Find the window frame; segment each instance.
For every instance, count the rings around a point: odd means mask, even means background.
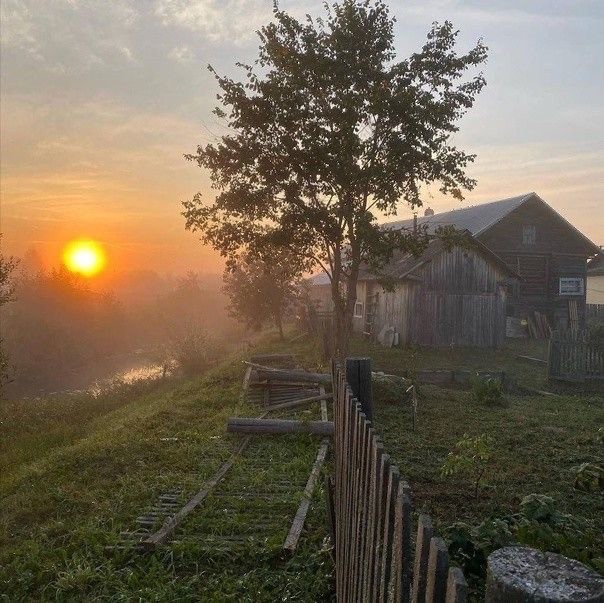
[[[524,246],[531,247],[536,245],[537,241],[537,229],[536,225],[528,224],[524,224],[522,227],[522,242]]]
[[[558,292],[560,296],[570,296],[581,297],[585,295],[585,279],[582,277],[559,277],[559,283]],[[567,291],[563,290],[563,283],[567,284],[574,281],[579,284],[578,291]]]
[[[355,303],[353,317],[356,318],[363,318],[364,316],[364,306],[363,302],[360,301],[356,301]],[[360,313],[357,313],[357,306],[360,306]]]

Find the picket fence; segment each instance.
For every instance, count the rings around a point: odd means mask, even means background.
[[[332,507],[332,529],[335,540],[336,590],[338,601],[347,602],[464,603],[469,589],[460,568],[450,568],[446,542],[434,535],[430,517],[419,515],[415,544],[412,537],[412,514],[411,491],[385,450],[371,423],[371,373],[369,359],[347,360],[346,372],[335,364],[333,368],[334,400],[334,437],[335,459]]]
[[[557,330],[552,332],[549,344],[548,357],[548,378],[558,380],[576,382],[604,380],[604,349],[602,342],[590,340],[588,331],[568,330],[564,331]]]

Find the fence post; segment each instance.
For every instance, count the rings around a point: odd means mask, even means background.
[[[369,421],[373,420],[372,386],[371,383],[371,359],[367,357],[354,357],[346,359],[346,379],[354,395],[360,403],[362,410]]]

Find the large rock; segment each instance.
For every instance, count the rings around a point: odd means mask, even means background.
[[[519,603],[604,602],[604,579],[595,572],[579,562],[555,553],[546,553],[525,547],[513,546],[500,549],[491,554],[488,559],[486,594],[485,603]]]

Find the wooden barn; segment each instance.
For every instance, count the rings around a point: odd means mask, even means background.
[[[396,254],[384,271],[393,285],[387,289],[371,273],[364,273],[359,280],[354,315],[354,329],[376,339],[385,345],[403,345],[415,344],[431,346],[461,345],[487,347],[497,347],[505,338],[506,307],[508,292],[513,289],[517,281],[517,275],[510,267],[467,231],[465,244],[447,249],[440,240],[433,241],[419,258],[408,254]],[[324,274],[311,278],[312,296],[319,310],[328,311],[331,307],[329,279]]]
[[[426,209],[426,215],[417,219],[418,224],[426,224],[430,232],[442,225],[451,225],[460,230],[467,230],[496,255],[505,261],[521,278],[518,287],[507,296],[506,315],[522,319],[532,317],[535,311],[547,315],[550,326],[564,328],[570,326],[581,327],[585,322],[587,259],[599,253],[599,248],[567,221],[533,191],[520,196],[438,214]],[[388,223],[389,228],[413,228],[413,220]]]

